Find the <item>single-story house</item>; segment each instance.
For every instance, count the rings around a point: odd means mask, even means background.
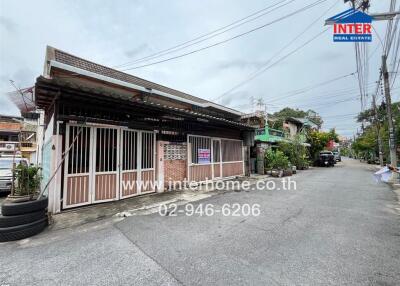
[[[118,200],[167,189],[170,181],[179,181],[200,182],[228,178],[245,174],[245,145],[251,144],[254,133],[254,128],[240,122],[241,112],[223,106],[209,101],[105,66],[100,65],[51,47],[47,47],[44,71],[43,75],[37,78],[35,86],[35,97],[36,105],[45,111],[45,131],[43,149],[43,185],[49,197],[49,210],[54,213],[67,209],[85,205]]]

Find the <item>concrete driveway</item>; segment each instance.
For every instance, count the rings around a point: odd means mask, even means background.
[[[1,259],[0,284],[19,285],[188,285],[356,285],[400,285],[400,224],[397,197],[386,185],[374,183],[369,167],[354,160],[346,160],[333,168],[319,168],[303,172],[294,177],[297,183],[297,190],[259,190],[225,193],[194,203],[194,206],[212,204],[215,210],[221,209],[224,204],[260,204],[260,216],[225,216],[217,212],[213,216],[185,215],[184,206],[178,208],[175,216],[161,216],[157,214],[129,217],[121,221],[106,220],[74,228],[44,233],[31,239],[19,242],[0,244]]]

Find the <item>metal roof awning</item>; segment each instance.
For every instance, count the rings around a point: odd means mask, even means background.
[[[129,106],[133,108],[145,116],[154,116],[161,117],[165,115],[174,115],[175,117],[190,118],[199,122],[208,123],[217,123],[221,125],[232,126],[242,130],[255,130],[251,126],[238,122],[192,110],[180,108],[164,104],[153,102],[139,96],[133,96],[129,97],[114,93],[110,93],[100,89],[90,89],[86,87],[56,79],[49,79],[42,77],[37,78],[35,99],[38,106],[46,110],[51,107],[56,99],[65,98],[69,98],[68,101],[74,101],[78,103],[80,101],[92,102],[94,106],[102,107],[107,106],[107,102],[112,102],[119,105],[125,109]],[[114,111],[117,112],[122,112],[123,109]]]

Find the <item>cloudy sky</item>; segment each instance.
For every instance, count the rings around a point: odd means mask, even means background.
[[[18,110],[7,98],[6,93],[13,90],[8,80],[13,80],[20,88],[33,85],[36,77],[42,73],[46,44],[81,57],[112,67],[118,66],[174,46],[220,28],[277,2],[290,4],[211,39],[143,64],[175,56],[219,42],[270,22],[316,1],[314,0],[251,0],[205,0],[201,1],[177,0],[164,1],[160,0],[141,1],[133,0],[103,1],[97,0],[39,1],[0,0],[0,114],[19,114]],[[299,50],[251,80],[221,97],[225,93],[250,77],[255,72],[267,66],[269,59],[274,58],[270,64],[291,52],[325,29],[323,20],[348,8],[341,0],[326,0],[324,3],[291,17],[220,45],[171,61],[127,71],[137,76],[211,100],[218,98],[217,102],[246,112],[253,109],[252,100],[262,99],[266,104],[268,112],[274,112],[286,106],[315,110],[324,118],[324,128],[336,127],[341,135],[352,136],[358,126],[352,117],[361,109],[357,78],[352,75],[293,96],[293,90],[299,90],[349,74],[356,70],[354,47],[351,43],[332,43],[332,30],[326,32]],[[381,45],[374,34],[374,40],[369,46],[369,93],[374,91],[380,65]],[[372,0],[371,13],[387,11],[390,0]],[[384,22],[376,22],[374,26],[383,39],[385,27]],[[393,89],[393,101],[400,99],[400,89]],[[290,42],[294,42],[278,56],[273,57]],[[299,37],[302,32],[312,23],[312,27]],[[138,67],[131,64],[124,68]]]

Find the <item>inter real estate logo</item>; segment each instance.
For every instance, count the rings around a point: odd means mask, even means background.
[[[353,9],[349,9],[335,16],[328,19],[327,21],[333,23],[333,42],[372,42],[372,25],[371,25],[373,18],[367,14],[357,10]]]

